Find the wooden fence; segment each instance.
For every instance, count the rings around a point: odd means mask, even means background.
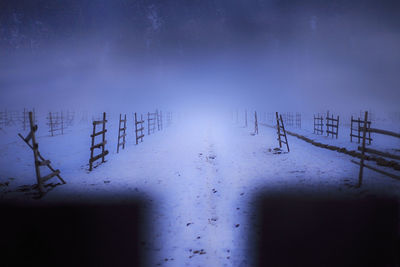
[[[104,111],[103,115],[103,119],[98,121],[94,121],[92,122],[93,126],[93,132],[91,135],[91,145],[90,150],[91,150],[89,162],[89,171],[92,171],[93,167],[93,162],[101,158],[102,159],[101,163],[105,163],[105,157],[108,153],[108,151],[104,149],[107,142],[105,138],[105,133],[107,132],[106,125],[107,121],[106,118],[106,114]],[[100,143],[95,144],[95,140],[96,136],[101,136],[102,140]],[[96,149],[101,149],[101,153],[95,156],[94,155],[94,150]],[[101,125],[102,127],[101,131],[97,132],[96,131],[96,127],[97,125]]]
[[[329,113],[328,111],[326,119],[326,130],[327,136],[331,135],[332,139],[335,135],[336,139],[338,138],[339,122],[339,116],[336,117],[338,118],[334,118],[333,113],[330,118]]]
[[[148,135],[150,135],[150,134],[155,132],[156,122],[158,116],[157,113],[152,113],[148,112],[147,117],[148,125],[147,129],[148,127]]]
[[[323,116],[319,114],[316,117],[314,114],[314,134],[321,135],[323,134]]]
[[[287,139],[286,131],[284,126],[284,122],[282,118],[282,115],[278,115],[278,112],[276,112],[276,116],[277,130],[278,140],[280,148],[282,148],[282,143],[286,144],[287,148],[287,151],[290,152],[290,151]],[[282,138],[283,136],[285,140],[282,140]]]
[[[75,112],[74,112],[67,110],[66,115],[65,122],[66,120],[66,125],[68,126],[72,126],[74,122],[75,116]]]
[[[57,133],[62,134],[64,134],[64,130],[65,128],[63,112],[49,112],[48,116],[47,117],[47,124],[49,128],[49,133],[50,131],[51,136],[53,136]]]
[[[126,124],[127,120],[126,118],[126,114],[124,115],[124,119],[122,119],[122,114],[120,114],[119,119],[118,139],[117,146],[117,153],[119,153],[119,149],[121,145],[123,150],[125,148],[126,138]],[[122,143],[121,141],[122,138]]]
[[[369,153],[396,160],[400,160],[400,156],[381,151],[368,148],[366,148],[367,133],[375,133],[397,138],[400,138],[400,133],[397,133],[385,130],[378,129],[367,127],[361,127],[362,135],[362,146],[357,149],[361,151],[360,163],[354,160],[350,160],[354,163],[360,166],[359,172],[359,176],[358,187],[361,187],[363,178],[363,171],[364,167],[387,176],[395,179],[400,180],[400,176],[383,170],[373,166],[364,163],[365,159],[365,153]],[[368,113],[366,110],[364,117],[364,121],[363,126],[368,125]]]
[[[172,112],[167,112],[167,127],[169,127],[172,123]]]
[[[37,188],[42,196],[45,192],[45,183],[53,177],[57,176],[60,181],[64,184],[66,183],[60,175],[60,171],[53,168],[50,164],[51,164],[50,160],[45,160],[40,153],[38,148],[38,144],[36,141],[35,132],[37,131],[38,127],[34,122],[33,116],[33,112],[29,112],[30,131],[28,135],[24,138],[21,134],[18,134],[21,139],[32,149],[34,156],[34,160],[35,170],[37,182]],[[42,166],[47,166],[51,173],[42,177],[40,167]],[[30,145],[30,141],[32,142]]]
[[[286,126],[293,127],[294,125],[294,117],[292,112],[287,112],[286,114],[286,118],[285,122]]]
[[[361,118],[355,119],[354,120],[352,115],[351,117],[350,134],[350,141],[353,142],[353,137],[357,138],[359,144],[362,139],[361,130],[364,126],[364,120],[360,119]],[[368,138],[367,136],[366,139],[368,140],[368,144],[370,145],[372,140],[370,131],[367,131]],[[371,121],[367,121],[366,124],[367,128],[370,128],[371,126]]]
[[[296,111],[296,115],[295,119],[296,117],[295,123],[296,121],[296,128],[302,129],[301,128],[301,124],[302,126],[301,121],[302,123],[301,113],[297,112]]]
[[[134,114],[135,124],[135,131],[136,141],[136,145],[138,145],[140,139],[140,142],[143,142],[144,132],[144,122],[142,114],[140,116],[140,120],[138,120],[137,115],[136,111]]]
[[[158,131],[162,130],[163,128],[163,120],[162,111],[158,111],[157,109],[156,113],[157,117],[157,127]]]

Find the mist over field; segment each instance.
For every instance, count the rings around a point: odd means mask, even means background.
[[[398,109],[400,56],[400,19],[398,15],[400,4],[396,1],[312,1],[261,0],[257,1],[122,1],[64,1],[36,0],[32,1],[1,1],[0,9],[0,106],[12,108],[31,107],[50,109],[54,108],[121,109],[157,107],[185,108],[190,106],[235,107],[251,106],[255,108],[308,111],[334,109],[343,111],[365,109],[394,111]]]

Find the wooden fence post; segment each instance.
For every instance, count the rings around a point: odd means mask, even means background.
[[[362,145],[361,156],[359,174],[359,178],[358,187],[361,187],[362,183],[364,162],[365,150],[365,142],[367,127],[368,111],[366,111],[365,114],[364,119],[364,123],[362,139]]]
[[[258,134],[258,122],[257,118],[257,114],[256,110],[254,114],[255,116],[255,134]]]
[[[52,116],[51,112],[49,112],[50,126],[51,136],[53,136],[53,127]]]
[[[279,147],[282,148],[281,136],[280,129],[281,129],[279,119],[278,112],[276,112],[276,116],[277,128],[278,139],[279,143]]]
[[[248,125],[247,116],[247,108],[245,111],[245,127],[249,126]]]
[[[148,135],[150,135],[150,114],[148,111]]]

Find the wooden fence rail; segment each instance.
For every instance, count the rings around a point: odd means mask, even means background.
[[[395,179],[400,180],[400,176],[383,170],[373,166],[364,163],[365,159],[365,153],[369,153],[374,154],[381,156],[399,160],[400,158],[398,155],[394,155],[389,153],[372,149],[366,148],[367,133],[376,133],[397,138],[400,138],[400,133],[397,133],[390,131],[378,129],[368,127],[368,111],[366,111],[364,116],[363,127],[360,127],[362,134],[362,146],[357,149],[361,151],[361,157],[359,162],[352,160],[351,161],[356,164],[360,166],[359,173],[358,187],[361,187],[363,178],[363,171],[364,167],[392,178]]]
[[[90,152],[89,167],[89,171],[92,171],[93,167],[93,163],[101,158],[102,159],[101,163],[105,163],[105,156],[109,153],[106,149],[105,151],[105,146],[107,142],[105,138],[105,133],[107,132],[106,125],[107,121],[106,118],[106,114],[104,111],[103,116],[103,120],[98,121],[94,121],[92,122],[93,126],[93,132],[90,137],[91,137],[91,145],[90,149],[91,153]],[[95,140],[96,136],[101,136],[102,140],[100,143],[95,144]],[[101,153],[95,156],[94,155],[94,150],[96,149],[101,149]],[[97,132],[96,131],[96,127],[97,125],[101,125],[102,127],[101,131]]]

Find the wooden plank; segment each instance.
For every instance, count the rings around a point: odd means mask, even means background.
[[[104,156],[105,156],[109,153],[108,150],[105,150],[104,152],[98,155],[97,155],[90,159],[91,162],[93,162],[103,157]]]
[[[331,118],[327,118],[327,121],[335,121],[335,122],[339,121],[339,119]]]
[[[118,146],[122,146],[125,145],[125,142],[120,142],[122,143],[118,143]]]
[[[46,160],[42,161],[38,161],[37,164],[37,165],[41,166],[45,166],[51,163],[50,160]]]
[[[96,136],[101,135],[107,132],[106,128],[105,130],[103,130],[99,132],[92,134],[91,137],[95,137]]]
[[[327,130],[326,132],[331,134],[336,135],[338,133],[336,132],[332,132],[334,131]]]
[[[59,175],[60,173],[60,171],[59,170],[55,170],[55,171],[41,178],[40,177],[41,183],[43,183],[47,181],[55,176]]]
[[[364,161],[366,140],[365,141],[367,130],[366,132],[367,128],[365,126],[362,132],[363,133],[362,138],[362,147],[360,163],[359,176],[359,181],[358,186],[361,187],[362,183],[363,173]],[[364,117],[364,122],[367,122],[368,114],[368,113],[366,110]]]
[[[137,129],[136,132],[143,131],[144,129],[144,127]]]
[[[92,146],[90,149],[93,150],[97,148],[99,148],[107,144],[107,141],[103,141],[105,142],[102,142]]]
[[[391,131],[384,130],[373,128],[369,128],[367,127],[366,131],[369,132],[373,133],[377,133],[390,136],[398,138],[400,138],[400,133],[396,133]],[[360,130],[363,131],[364,131],[364,127],[360,127]]]
[[[377,168],[373,167],[369,165],[363,164],[363,167],[365,167],[369,169],[374,170],[374,171],[390,177],[394,179],[400,180],[400,176],[398,176],[394,174],[387,172],[384,171]],[[350,161],[358,165],[362,165],[360,163],[354,160],[352,160]]]
[[[93,121],[93,125],[95,125],[102,124],[107,122],[107,120],[102,120],[100,121]]]
[[[386,152],[384,152],[369,148],[364,148],[365,152],[374,154],[389,158],[396,159],[396,160],[400,160],[400,156],[398,155],[391,154]],[[361,151],[362,151],[362,147],[358,146],[358,150]]]
[[[326,126],[331,127],[338,128],[338,125],[336,124],[328,124],[327,122]]]
[[[351,134],[350,136],[360,138],[362,138],[362,136],[354,135]],[[366,140],[370,141],[374,140],[372,138],[368,137],[366,137]]]

